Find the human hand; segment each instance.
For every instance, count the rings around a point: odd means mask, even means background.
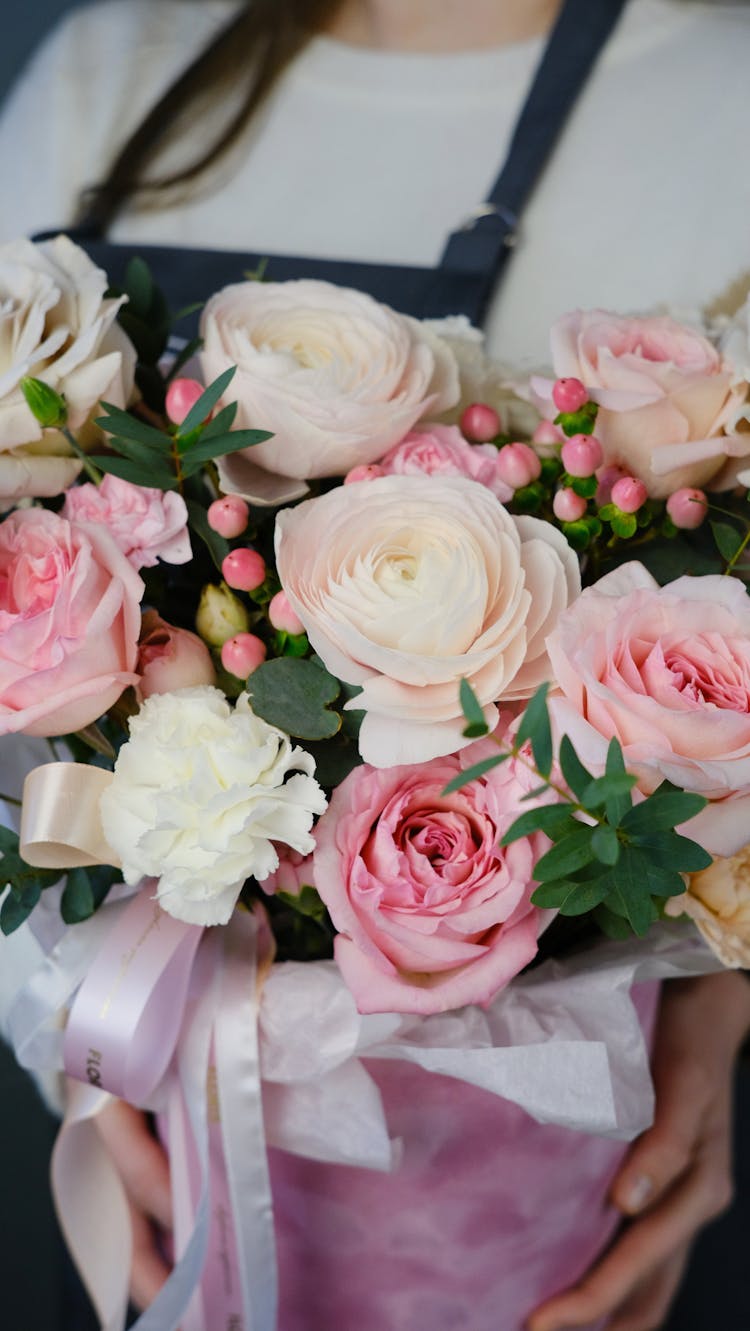
[[[104,1143],[124,1185],[130,1210],[133,1238],[130,1289],[131,1300],[141,1311],[151,1303],[169,1275],[169,1268],[158,1245],[156,1225],[163,1231],[172,1231],[172,1210],[168,1163],[166,1153],[149,1131],[145,1115],[123,1101],[113,1100],[94,1120]]]
[[[574,1288],[548,1300],[527,1320],[528,1331],[560,1331],[564,1328],[585,1328],[609,1316],[607,1331],[658,1331],[680,1283],[694,1239],[700,1228],[727,1208],[731,1197],[731,1117],[733,1072],[737,1052],[750,1026],[750,985],[741,974],[729,971],[682,981],[671,981],[664,986],[653,1059],[656,1105],[654,1125],[633,1144],[612,1186],[611,1199],[630,1221],[608,1252]]]

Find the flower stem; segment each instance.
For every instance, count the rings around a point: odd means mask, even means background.
[[[90,480],[97,485],[100,485],[104,475],[94,465],[80,446],[73,435],[67,427],[63,427],[62,432],[64,436],[76,455],[82,461],[84,469]]]

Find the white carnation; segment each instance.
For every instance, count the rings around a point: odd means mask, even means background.
[[[253,714],[246,694],[241,696],[233,710],[219,689],[203,686],[151,696],[130,723],[130,737],[119,753],[112,783],[101,799],[101,816],[106,838],[122,861],[124,881],[133,886],[145,875],[159,878],[158,899],[165,910],[183,921],[205,925],[227,923],[246,877],[265,878],[278,867],[279,859],[274,843],[284,844],[304,855],[313,851],[312,820],[324,811],[327,801],[314,776],[314,758],[301,748],[293,747],[288,736]]]

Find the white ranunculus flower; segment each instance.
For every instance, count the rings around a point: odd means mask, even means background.
[[[269,429],[274,437],[247,450],[247,461],[273,474],[302,481],[320,476],[343,476],[355,466],[377,460],[427,414],[438,415],[459,400],[458,376],[454,356],[445,343],[420,322],[397,313],[367,295],[312,279],[279,283],[248,282],[227,287],[208,300],[200,325],[204,343],[200,359],[207,382],[234,364],[238,368],[227,394],[227,401],[238,401],[237,426]]]
[[[106,299],[107,277],[80,248],[63,235],[40,243],[20,239],[0,246],[0,498],[17,499],[23,496],[48,496],[60,493],[74,481],[82,468],[58,430],[43,430],[26,404],[19,381],[26,376],[39,378],[66,397],[69,427],[78,434],[86,429],[102,398],[124,408],[133,392],[135,349],[115,320],[124,298]]]
[[[246,877],[265,878],[279,866],[275,842],[306,855],[313,850],[312,820],[326,808],[326,798],[313,776],[315,760],[280,731],[253,714],[246,694],[241,696],[233,710],[218,688],[202,686],[151,696],[130,723],[130,737],[118,755],[113,780],[101,800],[102,824],[108,841],[122,862],[124,880],[132,886],[145,876],[159,878],[158,899],[164,909],[177,918],[203,926],[228,922]]]
[[[492,727],[498,717],[494,703],[527,698],[551,673],[544,641],[560,614],[580,592],[578,561],[560,531],[541,519],[511,516],[491,491],[471,479],[394,475],[340,487],[278,514],[276,528],[278,571],[285,591],[323,662],[336,677],[363,689],[347,706],[365,711],[359,742],[363,760],[377,768],[424,761],[462,748],[464,723],[459,700],[460,678],[469,679]]]

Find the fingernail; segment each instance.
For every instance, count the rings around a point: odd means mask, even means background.
[[[633,1212],[638,1212],[643,1209],[654,1193],[654,1180],[646,1174],[637,1176],[624,1194],[624,1203],[627,1210]]]

